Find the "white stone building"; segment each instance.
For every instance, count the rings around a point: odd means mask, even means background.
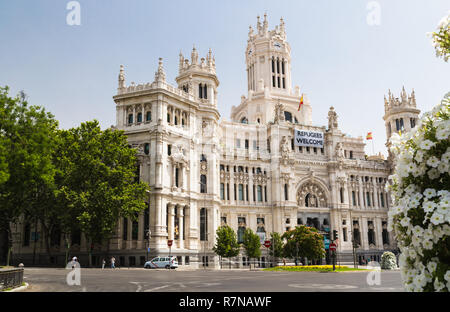
[[[394,238],[387,230],[387,212],[391,201],[384,188],[392,167],[391,160],[384,160],[382,156],[365,158],[364,139],[351,137],[339,131],[338,116],[332,106],[328,112],[328,125],[313,126],[312,106],[305,93],[300,110],[301,89],[297,86],[292,88],[291,55],[283,18],[274,30],[269,30],[266,15],[262,23],[258,17],[256,29],[249,29],[246,53],[248,96],[242,96],[239,105],[232,107],[231,122],[220,118],[217,96],[219,84],[214,58],[210,49],[205,58],[199,59],[197,49],[192,49],[190,61],[180,53],[178,75],[173,86],[167,82],[161,58],[152,83],[125,85],[125,68],[121,65],[117,94],[113,97],[116,104],[116,128],[126,132],[130,145],[138,149],[140,179],[150,185],[149,206],[136,223],[126,219],[120,220],[116,235],[109,246],[110,252],[124,265],[142,265],[147,253],[146,230],[151,229],[150,256],[169,254],[168,240],[174,240],[170,252],[179,257],[180,264],[217,266],[217,258],[212,251],[216,229],[223,223],[230,225],[236,232],[240,241],[244,229],[249,227],[264,240],[273,232],[282,233],[300,224],[312,225],[322,231],[338,231],[339,239],[338,250],[342,260],[352,261],[352,238],[358,242],[357,255],[375,259],[384,251],[396,249]],[[404,89],[399,100],[389,92],[389,98],[385,100],[385,120],[387,135],[401,129],[408,130],[414,125],[419,113],[416,107],[414,92],[408,97]],[[297,146],[295,139],[295,130],[319,132],[323,137],[323,147]],[[82,237],[79,243],[80,253],[87,250]],[[246,264],[242,255],[235,259],[239,265]]]

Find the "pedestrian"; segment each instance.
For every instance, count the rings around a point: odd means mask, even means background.
[[[115,259],[113,256],[111,259],[111,268],[114,269],[115,269]]]
[[[295,260],[295,266],[298,266],[298,261],[296,257]]]
[[[106,262],[104,258],[103,257],[102,264],[102,271],[104,269]]]
[[[283,258],[283,262],[284,266],[286,266],[286,262],[285,258]]]

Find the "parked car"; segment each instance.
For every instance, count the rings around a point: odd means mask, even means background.
[[[149,261],[148,261],[144,264],[144,268],[148,269],[155,268],[159,268],[174,269],[178,267],[178,264],[177,259],[174,255],[170,257],[156,257]]]

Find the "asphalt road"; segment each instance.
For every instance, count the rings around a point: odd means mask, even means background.
[[[380,271],[380,284],[369,285],[367,281],[368,272],[341,272],[337,273],[329,272],[325,273],[311,272],[281,272],[238,270],[194,270],[188,271],[178,270],[149,270],[137,268],[133,269],[80,269],[80,279],[81,285],[75,285],[71,286],[67,284],[66,277],[71,270],[50,268],[25,268],[24,279],[30,286],[25,292],[35,292],[151,292],[225,292],[229,291],[238,292],[332,292],[336,291],[355,292],[404,292],[399,271]]]

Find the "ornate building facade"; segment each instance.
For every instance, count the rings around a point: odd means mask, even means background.
[[[342,260],[352,261],[353,248],[352,241],[356,241],[358,257],[377,259],[384,250],[395,250],[395,242],[387,228],[387,212],[390,206],[390,197],[384,189],[393,163],[380,157],[366,157],[364,151],[365,144],[362,137],[350,137],[339,129],[338,115],[334,108],[330,106],[327,126],[314,126],[312,122],[312,105],[303,93],[303,105],[299,108],[301,94],[299,86],[292,87],[291,54],[283,19],[273,30],[269,30],[266,15],[262,22],[258,16],[256,29],[249,28],[246,52],[248,95],[242,97],[239,105],[232,107],[230,121],[220,119],[217,96],[219,84],[214,57],[211,50],[201,59],[194,46],[189,60],[180,53],[178,74],[175,85],[168,84],[161,58],[152,83],[126,85],[124,66],[120,68],[117,93],[113,98],[116,105],[116,128],[125,131],[131,146],[136,148],[139,160],[139,178],[150,185],[148,208],[140,216],[138,221],[121,220],[108,249],[124,265],[142,265],[149,247],[151,256],[172,254],[177,256],[182,265],[215,267],[218,259],[213,252],[216,229],[222,224],[229,224],[235,231],[240,242],[246,228],[250,228],[259,235],[262,241],[269,239],[271,232],[282,233],[301,224],[315,227],[325,233],[337,230],[339,237],[338,250]],[[390,93],[385,102],[385,120],[387,137],[401,129],[408,130],[415,125],[419,112],[416,107],[414,92],[408,97],[403,88],[400,99]],[[296,135],[302,133],[316,133],[322,139],[309,145],[300,145]],[[82,237],[73,248],[79,248],[80,255],[87,250]],[[241,255],[236,265],[246,264],[245,256]],[[168,240],[172,240],[173,244],[169,251]],[[16,248],[25,248],[21,242]]]

